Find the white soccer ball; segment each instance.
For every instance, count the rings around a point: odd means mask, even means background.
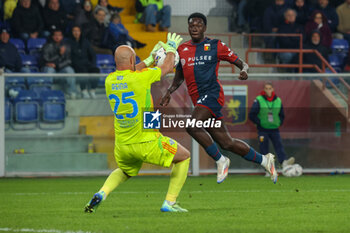
[[[164,48],[162,46],[156,53],[154,60],[155,60],[155,65],[157,66],[161,66],[163,64],[166,57],[166,52]],[[174,67],[178,64],[179,60],[179,56],[178,52],[176,52],[174,62]]]
[[[303,171],[302,167],[298,164],[294,164],[292,165],[288,165],[284,167],[283,166],[282,174],[287,177],[297,177],[302,175]]]

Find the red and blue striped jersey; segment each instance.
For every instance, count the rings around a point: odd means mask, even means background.
[[[224,106],[224,95],[222,87],[218,79],[218,69],[221,61],[227,61],[233,64],[239,57],[228,47],[222,42],[220,40],[205,38],[203,42],[195,44],[191,41],[188,41],[182,44],[178,47],[178,52],[180,57],[180,61],[177,67],[177,70],[182,70],[185,78],[189,94],[191,97],[193,104],[196,105],[197,99],[205,95],[213,95],[217,98],[220,105]]]

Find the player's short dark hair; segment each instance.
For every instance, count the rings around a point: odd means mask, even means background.
[[[188,24],[192,18],[201,18],[206,26],[207,24],[207,19],[205,15],[201,13],[197,12],[196,13],[192,13],[188,18]]]

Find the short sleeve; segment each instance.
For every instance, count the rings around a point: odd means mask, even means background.
[[[217,46],[217,56],[219,60],[227,61],[231,63],[233,63],[239,59],[236,53],[235,53],[221,41],[219,39]]]
[[[153,67],[155,68],[147,68],[143,69],[140,71],[136,71],[141,77],[142,81],[147,82],[145,83],[151,84],[155,82],[160,81],[161,77],[161,68],[157,67]]]

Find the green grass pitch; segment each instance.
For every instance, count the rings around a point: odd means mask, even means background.
[[[161,213],[159,209],[164,199],[170,177],[139,177],[133,178],[123,184],[108,197],[94,214],[87,214],[83,212],[83,207],[104,182],[105,177],[66,178],[0,179],[0,232],[51,232],[55,233],[66,232],[150,232],[154,233],[167,232],[191,233],[196,232],[231,232],[258,233],[263,232],[270,233],[274,232],[309,233],[313,232],[322,233],[350,232],[350,175],[332,176],[304,176],[297,178],[289,178],[281,177],[278,184],[274,185],[269,178],[261,176],[251,176],[231,175],[223,184],[217,185],[215,176],[189,177],[178,200],[184,208],[188,209],[190,213]]]

